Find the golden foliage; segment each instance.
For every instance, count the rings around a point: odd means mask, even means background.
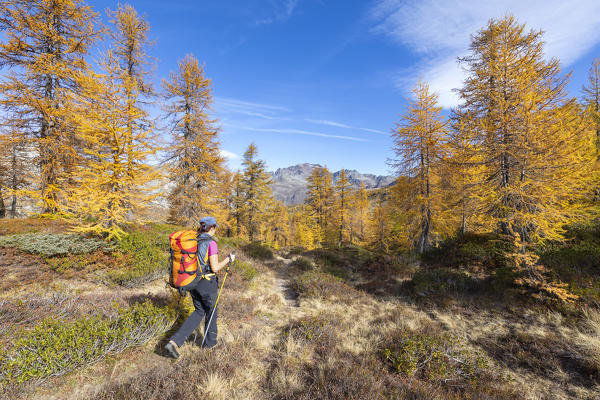
[[[188,55],[180,61],[178,72],[171,72],[169,80],[163,80],[162,86],[168,103],[164,108],[170,120],[170,128],[172,140],[169,150],[169,168],[170,180],[174,185],[169,196],[170,210],[170,221],[183,225],[194,225],[203,215],[213,215],[220,221],[226,221],[226,192],[228,180],[225,173],[224,159],[219,152],[218,131],[208,113],[212,102],[211,81],[205,77],[203,69],[193,55]]]
[[[529,291],[533,291],[533,297],[541,299],[545,296],[555,299],[565,303],[573,303],[580,298],[568,290],[568,284],[560,282],[553,282],[545,277],[551,272],[549,268],[537,263],[539,258],[536,254],[532,253],[518,235],[514,236],[514,244],[515,252],[508,254],[517,273],[516,284],[525,288]]]
[[[88,74],[79,78],[82,89],[70,118],[79,133],[78,137],[84,145],[84,161],[77,169],[73,179],[77,182],[70,191],[71,207],[76,210],[82,219],[76,231],[107,235],[109,239],[124,236],[123,225],[138,219],[142,209],[156,196],[152,194],[152,184],[160,175],[149,163],[149,159],[158,149],[153,124],[148,121],[148,113],[141,106],[145,88],[140,82],[144,75],[141,69],[145,58],[140,49],[143,44],[136,41],[134,45],[126,48],[122,45],[132,38],[144,38],[148,27],[139,20],[135,23],[136,13],[130,6],[113,13],[115,28],[111,34],[115,41],[113,48],[106,52],[102,61],[102,74]],[[92,217],[92,222],[86,221],[86,217]]]
[[[481,201],[487,229],[496,229],[505,234],[518,233],[523,239],[537,241],[560,238],[564,223],[584,215],[576,200],[583,194],[589,178],[591,137],[584,128],[580,110],[575,100],[566,95],[568,77],[561,77],[558,59],[546,61],[543,52],[542,32],[536,31],[525,32],[525,26],[517,23],[513,17],[506,17],[500,20],[491,20],[486,27],[472,37],[471,55],[461,60],[469,72],[464,85],[459,91],[463,106],[457,112],[457,116],[475,148],[477,162],[481,164],[482,179],[476,189],[476,197]]]
[[[82,0],[42,0],[33,2],[25,0],[10,0],[0,2],[0,24],[3,28],[4,39],[0,44],[0,67],[9,67],[6,78],[0,81],[0,104],[6,113],[6,122],[20,136],[27,137],[28,141],[36,147],[37,153],[35,163],[39,169],[37,185],[30,193],[40,200],[40,204],[44,212],[55,213],[65,206],[64,191],[72,184],[71,177],[79,158],[73,127],[67,123],[71,107],[70,103],[72,96],[80,91],[76,76],[89,69],[84,57],[99,34],[95,29],[97,15]]]
[[[333,236],[335,236],[331,228],[335,226],[332,213],[335,199],[332,187],[332,176],[327,167],[315,167],[311,173],[307,180],[307,194],[306,203],[308,207],[307,210],[313,221],[310,225],[313,229],[312,235],[318,244],[331,243],[334,241]]]
[[[438,94],[430,93],[427,83],[420,81],[413,90],[415,100],[409,100],[406,112],[392,133],[394,142],[394,150],[396,157],[392,163],[398,174],[407,177],[404,188],[408,193],[397,207],[413,217],[406,223],[411,224],[409,241],[413,242],[417,250],[421,253],[431,245],[431,239],[435,232],[446,233],[445,219],[441,217],[443,206],[441,184],[443,162],[447,156],[448,151],[446,142],[448,133],[447,123],[440,114],[442,108],[437,105]]]
[[[336,212],[339,218],[339,229],[338,227],[339,235],[338,244],[343,244],[349,236],[350,223],[349,218],[349,212],[351,205],[351,199],[350,191],[351,193],[350,183],[347,178],[345,170],[342,169],[336,185],[334,186],[336,205]]]
[[[270,187],[270,178],[266,171],[265,161],[256,159],[258,150],[252,142],[245,151],[243,163],[244,170],[240,178],[238,189],[243,200],[239,205],[240,209],[235,211],[241,214],[241,222],[244,227],[250,241],[258,240],[261,229],[261,224],[265,223],[264,219],[266,215],[264,211],[268,209],[273,202],[272,191]],[[268,228],[272,230],[275,226]]]

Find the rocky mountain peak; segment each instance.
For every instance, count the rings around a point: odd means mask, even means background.
[[[272,178],[272,182],[271,187],[276,198],[287,205],[293,205],[303,203],[306,197],[307,180],[314,168],[322,166],[317,164],[304,163],[284,168],[279,168],[274,172],[270,173]],[[394,182],[394,178],[390,176],[378,176],[371,174],[362,174],[355,170],[345,170],[347,178],[353,187],[359,187],[363,181],[367,189],[386,187]],[[334,184],[338,181],[341,171],[337,171],[332,174]]]

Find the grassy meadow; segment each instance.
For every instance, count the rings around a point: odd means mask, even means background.
[[[469,235],[446,243],[419,257],[412,254],[382,254],[355,246],[308,250],[299,247],[274,249],[237,239],[218,238],[221,257],[234,249],[238,257],[226,281],[219,308],[219,346],[210,350],[201,350],[202,332],[191,336],[178,361],[166,357],[161,347],[192,309],[189,297],[183,299],[167,286],[168,234],[180,227],[163,224],[136,226],[121,241],[107,242],[71,233],[69,223],[51,219],[0,220],[0,398],[16,399],[183,399],[200,397],[212,399],[595,399],[600,397],[600,244],[597,225],[572,227],[567,245],[548,245],[538,251],[541,260],[578,300],[564,301],[550,292],[515,284],[515,275],[505,262],[511,246],[497,237]]]

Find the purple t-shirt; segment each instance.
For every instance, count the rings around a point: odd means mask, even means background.
[[[209,257],[213,255],[217,255],[218,253],[218,249],[216,241],[215,242],[214,240],[209,243],[208,254]]]

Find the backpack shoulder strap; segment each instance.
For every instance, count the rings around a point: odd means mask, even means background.
[[[208,253],[210,244],[214,239],[209,235],[204,233],[198,236],[198,245],[197,249],[198,253],[198,263],[200,267],[203,274],[207,274],[212,273],[208,259]]]

